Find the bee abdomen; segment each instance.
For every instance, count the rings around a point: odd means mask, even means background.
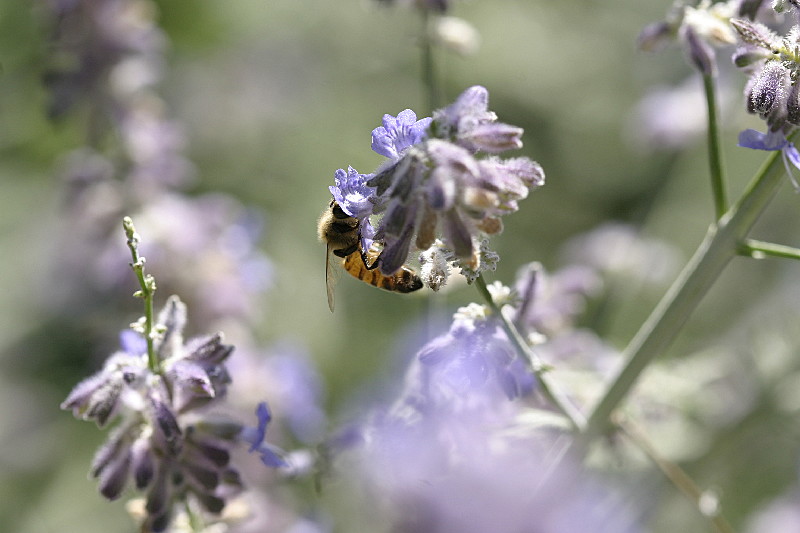
[[[396,279],[396,291],[403,293],[409,293],[421,289],[423,285],[421,279],[411,270],[403,266],[399,271],[391,277]]]
[[[413,270],[403,267],[394,274],[390,276],[383,275],[378,269],[368,269],[364,263],[360,253],[356,252],[346,257],[344,261],[344,267],[347,272],[362,281],[373,286],[392,292],[409,293],[421,289],[423,285],[420,279]]]

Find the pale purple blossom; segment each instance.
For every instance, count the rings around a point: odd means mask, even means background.
[[[800,153],[793,143],[788,140],[782,131],[769,131],[765,134],[752,129],[748,129],[740,132],[738,145],[742,147],[760,150],[771,151],[780,151],[786,171],[796,191],[800,191],[800,184],[795,177],[792,167],[800,170]]]
[[[243,428],[240,434],[240,438],[251,445],[249,449],[251,453],[257,450],[262,462],[267,466],[276,467],[286,466],[287,462],[283,457],[283,453],[276,447],[265,442],[267,426],[272,419],[271,413],[266,403],[262,402],[257,405],[256,414],[259,424],[254,428]]]
[[[359,220],[359,233],[362,249],[366,250],[370,248],[375,231],[369,218],[373,213],[377,200],[374,187],[367,184],[373,178],[372,174],[365,175],[359,173],[350,166],[346,172],[340,168],[334,173],[335,186],[328,186],[334,200],[345,213]]]
[[[427,130],[433,119],[429,117],[417,120],[416,114],[411,109],[406,109],[394,117],[388,114],[383,117],[383,125],[373,130],[372,135],[372,149],[377,153],[393,160],[397,160],[407,148],[423,141],[427,136]]]
[[[550,458],[559,431],[554,425],[528,426],[512,417],[487,419],[449,411],[423,411],[421,415],[396,407],[392,412],[375,414],[363,427],[361,443],[347,452],[362,483],[367,505],[375,511],[366,516],[377,526],[389,526],[392,531],[423,533],[513,533],[524,531],[547,533],[632,533],[642,531],[638,523],[641,511],[632,511],[641,501],[631,501],[606,482],[585,469],[578,468],[568,456],[556,464]]]
[[[579,317],[586,309],[590,298],[598,293],[602,287],[602,280],[594,269],[584,265],[569,265],[551,273],[546,272],[537,262],[522,268],[517,275],[516,290],[521,302],[515,307],[515,321],[527,330],[546,335],[553,335],[573,328]]]
[[[452,105],[435,112],[432,121],[426,122],[427,136],[420,135],[420,122],[411,111],[405,111],[396,117],[384,117],[384,125],[373,132],[373,147],[392,159],[380,167],[366,184],[375,188],[374,213],[383,215],[377,226],[374,239],[384,245],[378,260],[381,273],[392,274],[404,264],[413,249],[424,251],[431,247],[436,239],[440,239],[440,247],[451,251],[458,265],[477,271],[481,271],[479,248],[484,236],[499,233],[503,229],[501,217],[518,209],[518,201],[527,197],[529,191],[544,184],[544,172],[539,164],[523,156],[505,160],[493,155],[479,160],[476,156],[480,152],[495,154],[521,147],[522,129],[498,122],[496,115],[488,109],[488,91],[479,85],[465,90]]]
[[[258,425],[252,430],[235,421],[210,414],[205,408],[218,403],[225,395],[230,380],[225,364],[233,350],[232,346],[223,344],[220,334],[184,341],[183,333],[186,323],[186,306],[176,297],[171,297],[158,317],[154,330],[159,332],[153,343],[159,369],[151,368],[146,344],[139,333],[131,332],[121,335],[124,350],[111,355],[99,372],[79,383],[60,406],[82,419],[95,421],[101,426],[118,419],[108,441],[95,453],[90,474],[98,480],[101,494],[111,500],[119,497],[131,479],[137,490],[145,492],[146,502],[142,531],[165,531],[173,516],[175,502],[191,497],[211,514],[219,514],[225,506],[226,499],[243,489],[238,473],[230,464],[230,451],[240,439],[248,442],[268,466],[282,466],[281,451],[263,441],[270,412],[264,403],[257,409]]]
[[[562,248],[562,256],[565,264],[583,265],[592,269],[612,282],[624,280],[626,284],[636,281],[651,285],[666,284],[679,270],[682,256],[674,246],[661,239],[644,235],[642,231],[631,225],[618,222],[609,222],[598,226],[585,233],[572,237]]]

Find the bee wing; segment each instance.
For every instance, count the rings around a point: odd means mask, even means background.
[[[326,255],[326,268],[325,272],[327,296],[328,305],[331,312],[333,312],[335,304],[334,291],[341,270],[334,265],[333,262],[341,259],[332,253],[332,247],[328,243]]]

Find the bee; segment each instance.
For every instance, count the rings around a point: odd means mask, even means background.
[[[318,238],[327,245],[326,264],[326,277],[327,299],[330,310],[334,311],[334,289],[336,278],[333,265],[334,256],[342,258],[341,264],[346,272],[358,279],[375,287],[394,292],[407,293],[419,290],[423,285],[421,280],[411,268],[403,266],[391,275],[384,275],[379,271],[378,250],[371,248],[365,251],[361,244],[360,222],[344,212],[334,199],[320,217],[318,224]]]

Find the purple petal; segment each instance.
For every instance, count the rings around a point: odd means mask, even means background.
[[[167,405],[158,399],[150,397],[151,409],[151,415],[154,420],[154,442],[158,443],[162,450],[173,456],[177,456],[183,445],[183,436],[179,425],[175,416]]]
[[[795,190],[796,191],[800,192],[800,186],[792,170],[787,163],[787,161],[796,168],[800,170],[800,154],[794,144],[787,142],[782,151],[784,163],[786,167],[786,171]]]
[[[413,224],[409,224],[399,236],[393,241],[386,241],[386,245],[379,257],[380,263],[380,272],[385,275],[393,275],[407,260],[414,228]]]
[[[130,355],[135,356],[144,354],[147,349],[147,344],[145,338],[138,332],[131,330],[123,330],[120,334],[120,345],[125,352]]]
[[[473,250],[473,245],[471,235],[458,213],[454,208],[445,214],[444,232],[448,246],[452,249],[456,256],[460,258],[468,258],[472,256]]]
[[[276,468],[281,467],[288,466],[288,464],[281,456],[276,448],[265,443],[259,447],[259,455],[262,462],[267,466]]]
[[[251,452],[255,451],[264,442],[267,427],[272,417],[271,413],[266,402],[260,402],[257,407],[256,414],[258,421],[258,425],[254,433],[246,432],[247,433],[244,437],[246,441],[250,442],[251,446],[249,450]]]
[[[422,141],[426,136],[427,129],[431,122],[432,118],[423,118],[418,121],[414,112],[407,108],[395,117],[385,114],[382,121],[383,126],[374,129],[372,133],[372,149],[377,153],[394,160],[398,159],[404,150]]]
[[[142,490],[148,486],[152,480],[155,474],[155,465],[154,456],[149,445],[149,440],[145,438],[139,438],[133,444],[131,448],[131,468],[137,489]]]
[[[199,363],[183,360],[179,360],[169,368],[169,372],[178,386],[179,386],[187,392],[194,395],[199,395],[211,398],[215,397],[216,392],[207,372]]]
[[[790,163],[796,168],[800,169],[800,151],[791,143],[787,142],[783,149],[784,154],[786,155]]]
[[[335,186],[328,187],[335,200],[348,215],[358,218],[363,218],[372,214],[373,207],[373,203],[370,199],[375,197],[375,189],[366,184],[373,176],[372,174],[362,175],[350,166],[346,172],[342,169],[338,169],[334,174]]]
[[[770,151],[780,150],[785,146],[786,142],[785,137],[780,133],[764,133],[751,129],[747,129],[739,133],[738,144],[741,147]]]

